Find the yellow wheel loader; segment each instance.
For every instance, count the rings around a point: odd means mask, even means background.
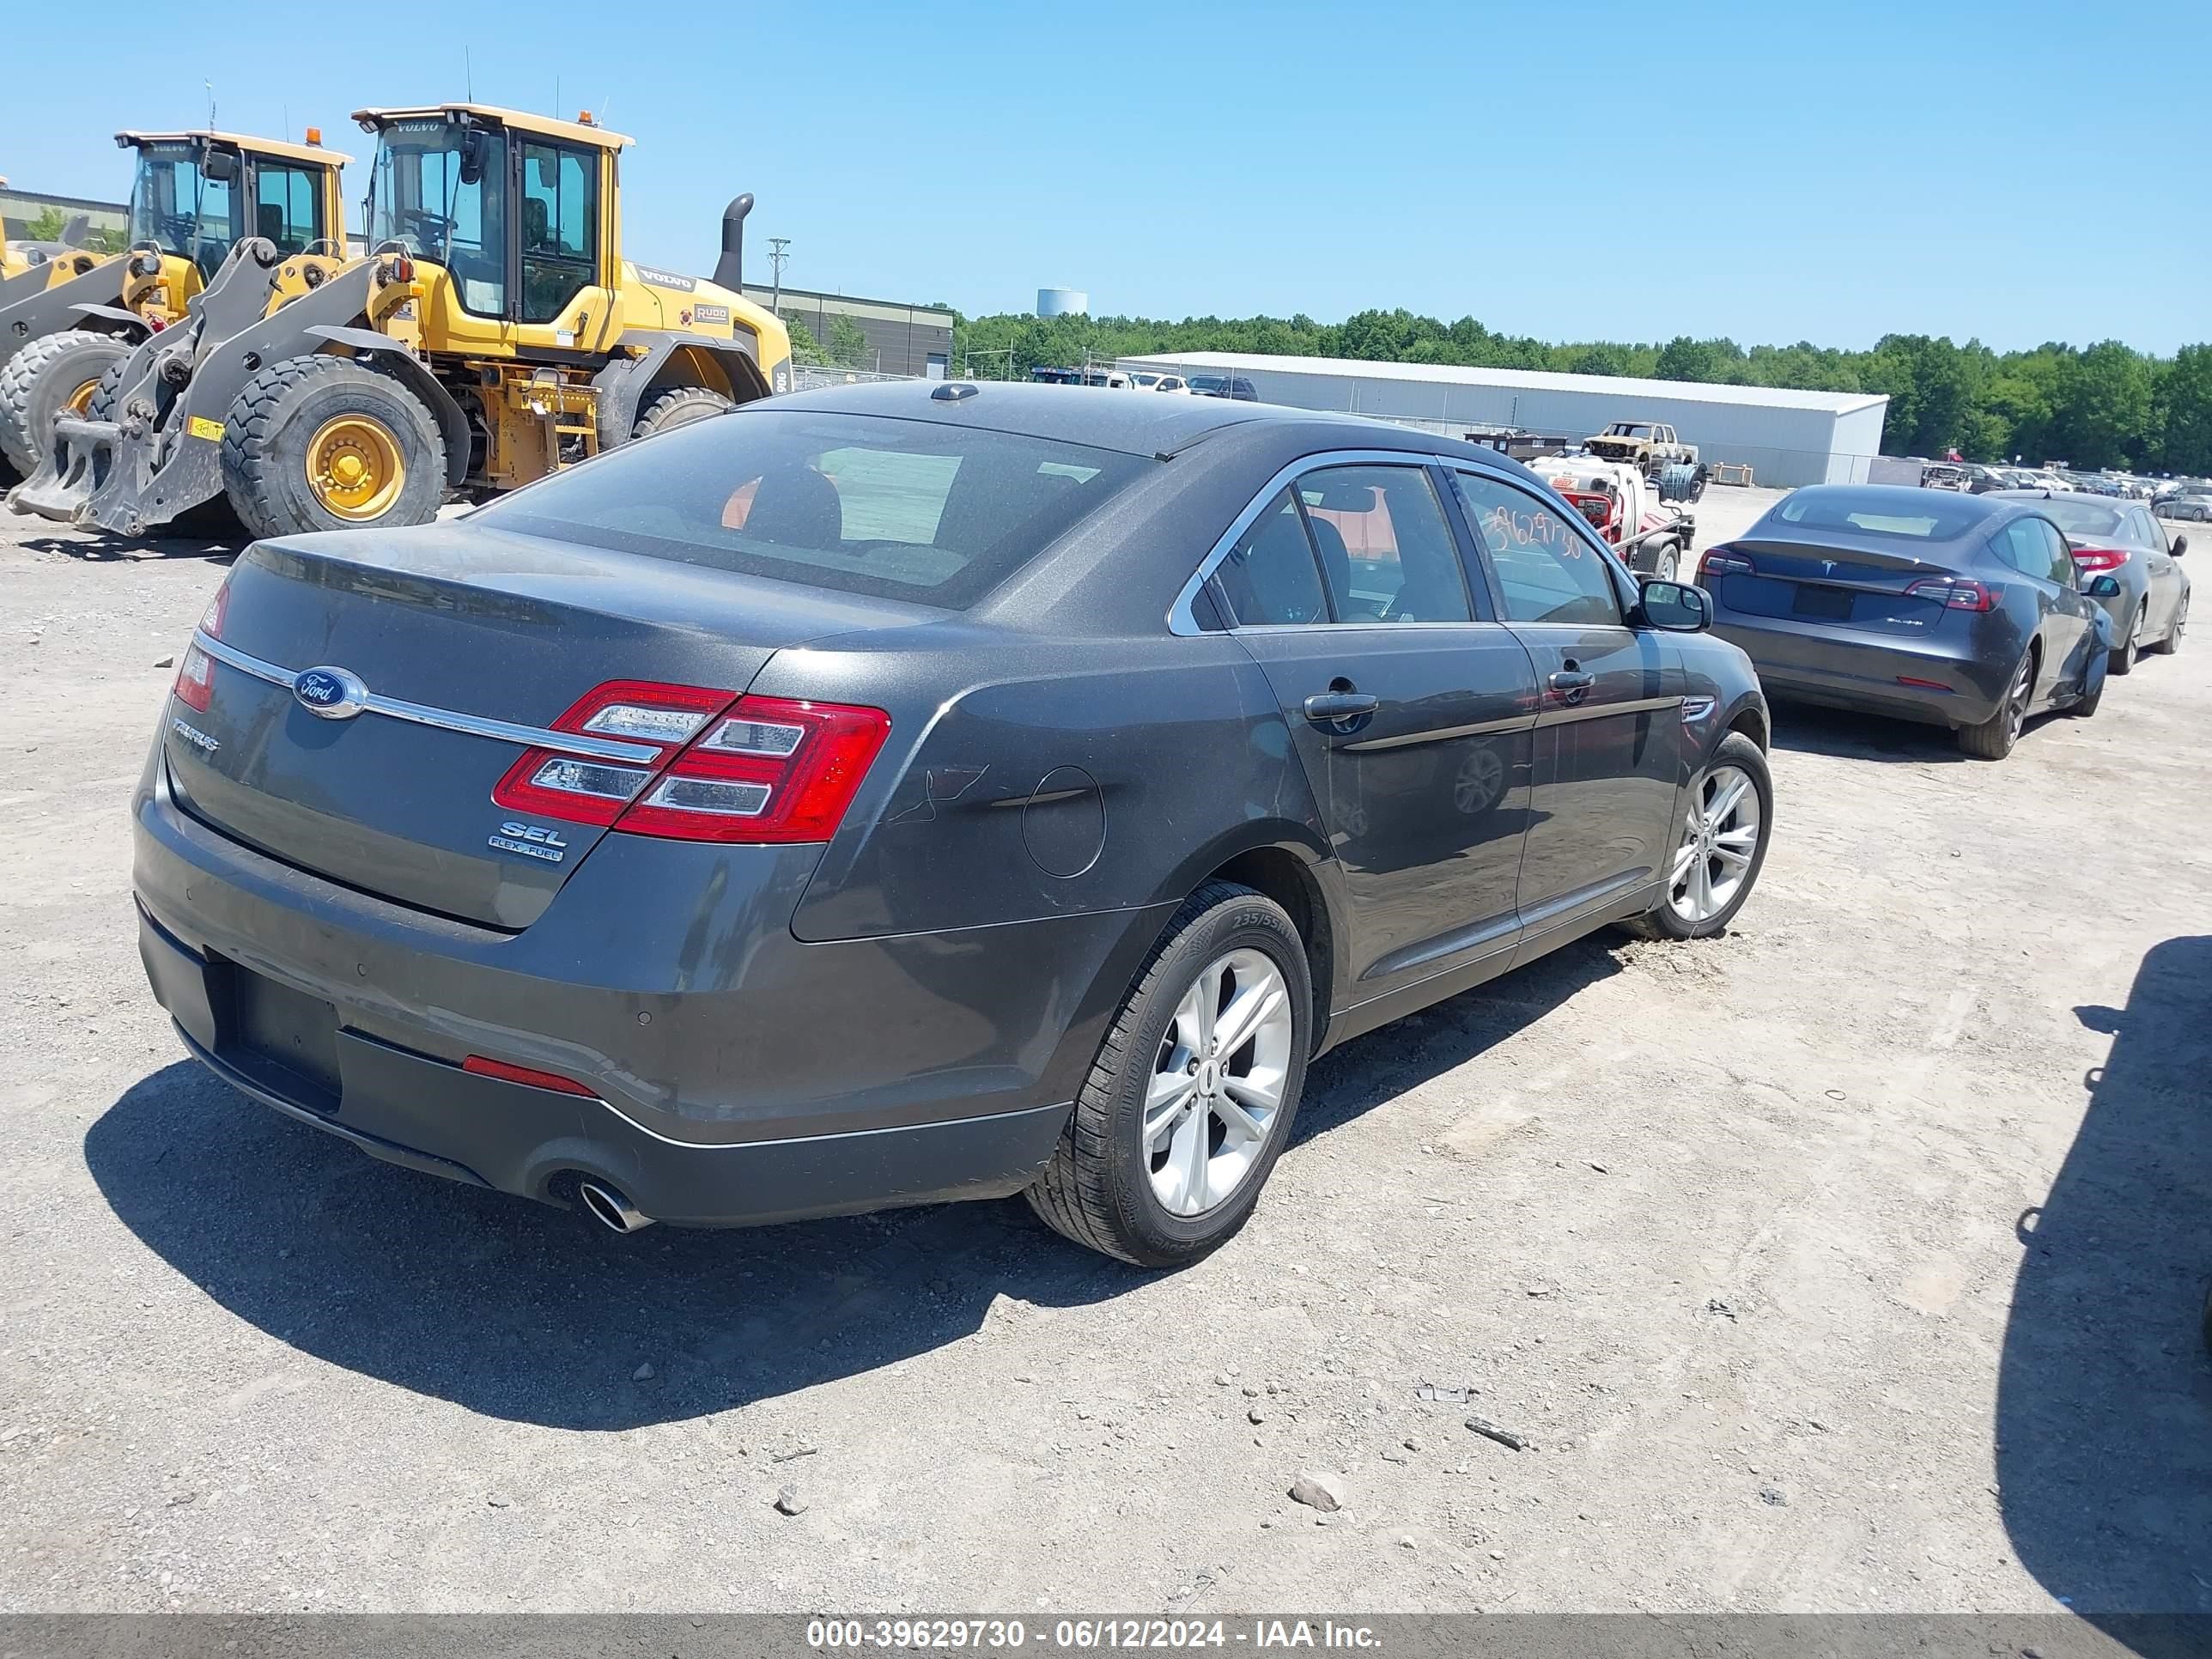
[[[343,257],[343,155],[323,149],[312,128],[306,145],[210,131],[165,133],[126,131],[115,136],[118,146],[137,151],[126,252],[109,256],[73,247],[43,248],[41,260],[0,280],[0,455],[21,472],[31,472],[46,454],[57,418],[87,414],[103,373],[149,337],[176,324],[238,242],[258,234],[290,254],[327,246]]]
[[[252,535],[427,522],[450,495],[509,489],[615,446],[789,387],[789,336],[781,321],[738,293],[746,194],[729,204],[714,283],[633,264],[622,256],[617,162],[629,139],[595,125],[464,103],[356,112],[376,141],[363,258],[340,263],[241,244],[201,298],[188,326],[151,337],[123,366],[93,419],[63,419],[39,472],[8,498],[15,510],[139,536],[221,495]]]

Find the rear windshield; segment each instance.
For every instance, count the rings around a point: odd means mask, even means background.
[[[826,588],[959,610],[970,605],[1155,462],[1123,453],[1017,434],[872,416],[764,409],[696,421],[550,478],[479,511],[478,519],[498,528]]]
[[[2124,510],[2097,501],[2055,496],[2036,503],[2036,510],[2054,521],[2069,537],[2080,535],[2113,536],[2122,532]]]
[[[1946,500],[1936,491],[1869,491],[1813,489],[1797,491],[1772,509],[1767,522],[1806,530],[1843,530],[1927,541],[1948,541],[1959,538],[1987,516],[1987,509],[1970,498]]]

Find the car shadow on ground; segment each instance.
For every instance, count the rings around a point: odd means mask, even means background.
[[[2003,1344],[1995,1420],[2000,1508],[2019,1560],[2051,1594],[2084,1614],[2212,1613],[2212,1368],[2202,1322],[2212,1262],[2212,937],[2179,937],[2159,945],[2142,959],[2125,1010],[2085,1006],[2075,1012],[2087,1027],[2114,1036],[2107,1063],[2087,1074],[2090,1102],[2080,1130],[2043,1202],[2019,1219],[2023,1253]],[[2112,1632],[2151,1655],[2160,1646],[2116,1625]],[[2197,1620],[2193,1639],[2203,1643],[2209,1626]]]
[[[1150,1277],[1058,1239],[1013,1199],[734,1231],[654,1229],[623,1238],[568,1212],[392,1167],[251,1102],[189,1061],[142,1079],[93,1124],[83,1144],[88,1167],[113,1212],[148,1248],[228,1311],[316,1358],[491,1416],[574,1430],[614,1430],[696,1417],[887,1365],[974,1334],[1000,1297],[1055,1308],[1094,1304],[1143,1285]],[[1298,1141],[1343,1123],[1418,1082],[1475,1056],[1618,967],[1601,945],[1584,940],[1512,975],[1352,1042],[1316,1065],[1296,1130]]]
[[[1963,762],[1969,758],[1959,748],[1956,738],[1948,728],[1808,705],[1778,702],[1771,705],[1772,747],[1850,759],[1930,763]]]

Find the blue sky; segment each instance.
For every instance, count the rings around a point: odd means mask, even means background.
[[[1102,313],[1342,316],[1392,304],[1550,339],[1656,339],[1680,333],[1863,347],[1887,331],[1975,336],[2000,349],[2113,337],[2157,352],[2212,337],[2212,12],[2205,0],[2132,3],[1584,4],[1126,4],[684,8],[469,2],[435,9],[239,4],[195,13],[177,30],[137,25],[99,30],[100,74],[11,75],[0,109],[0,171],[23,187],[112,197],[128,182],[114,128],[198,124],[211,78],[222,126],[275,132],[313,123],[367,158],[350,109],[460,96],[465,38],[477,99],[548,112],[590,107],[640,141],[624,165],[629,254],[701,273],[712,267],[722,203],[751,189],[748,276],[767,279],[766,236],[793,239],[787,283],[989,311],[1028,309],[1040,284],[1085,288]],[[46,5],[10,20],[7,57],[15,65],[73,64],[82,20]]]

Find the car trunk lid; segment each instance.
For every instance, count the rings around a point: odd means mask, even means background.
[[[1730,543],[1726,551],[1752,566],[1748,571],[1725,571],[1709,579],[1719,605],[1739,614],[1844,626],[1878,633],[1911,635],[1929,633],[1942,623],[1948,611],[1942,592],[1913,592],[1915,585],[1954,578],[1956,564],[1915,556],[1911,551],[1762,539]]]
[[[305,871],[416,908],[511,931],[532,922],[608,830],[544,812],[514,812],[493,800],[503,776],[587,693],[612,680],[704,688],[736,698],[776,650],[823,636],[934,618],[929,609],[477,526],[442,524],[398,532],[344,532],[256,544],[239,559],[210,618],[216,626],[203,708],[179,696],[170,702],[163,742],[173,788],[185,810],[234,838]],[[623,737],[563,735],[560,751],[617,764],[657,765],[662,750]]]

